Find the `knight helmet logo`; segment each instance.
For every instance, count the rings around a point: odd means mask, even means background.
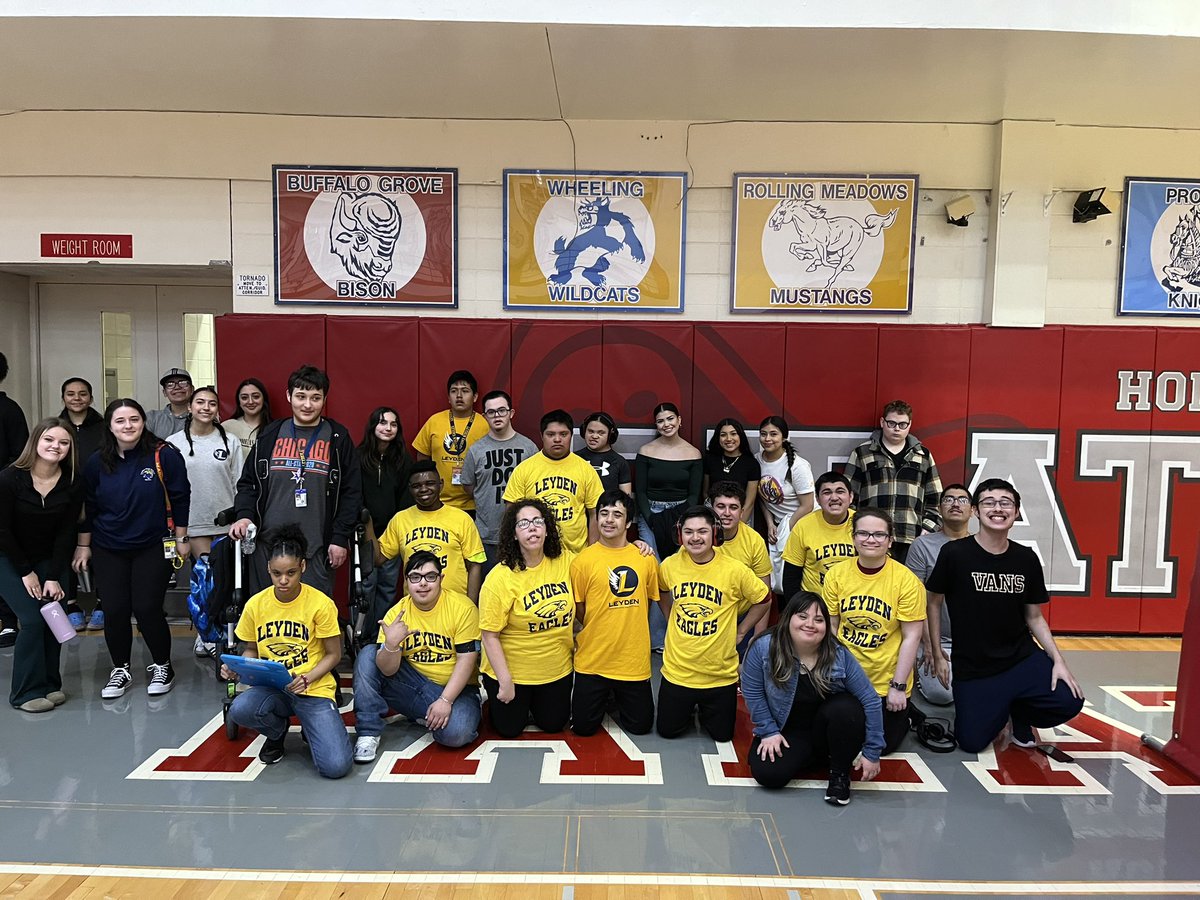
[[[341,261],[347,273],[352,277],[372,281],[382,281],[392,270],[394,253],[403,220],[395,201],[378,193],[372,192],[354,195],[343,193],[339,195],[330,223],[330,249]]]

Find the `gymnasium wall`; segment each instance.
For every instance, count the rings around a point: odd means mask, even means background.
[[[648,435],[653,404],[670,399],[680,404],[689,438],[698,443],[719,418],[733,414],[753,427],[767,414],[782,412],[793,426],[792,440],[817,473],[838,464],[877,422],[882,404],[900,397],[914,405],[914,432],[933,450],[945,482],[1011,477],[1023,495],[1023,517],[1013,534],[1040,554],[1055,596],[1048,615],[1057,632],[1144,634],[1179,633],[1196,560],[1194,505],[1200,500],[1200,442],[1195,423],[1200,407],[1200,373],[1193,373],[1200,337],[1191,330],[1143,327],[1050,326],[1035,330],[996,329],[978,325],[923,326],[840,323],[695,322],[632,322],[233,314],[217,319],[218,379],[230,389],[249,374],[265,380],[278,415],[287,410],[284,390],[288,373],[305,361],[326,368],[332,380],[329,414],[359,435],[373,406],[395,406],[409,440],[428,416],[445,408],[445,378],[454,368],[470,367],[484,392],[499,386],[514,395],[518,429],[533,436],[542,411],[561,406],[579,418],[602,407],[627,431],[618,449],[630,456]]]

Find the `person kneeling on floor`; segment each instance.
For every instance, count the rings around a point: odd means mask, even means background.
[[[877,776],[884,740],[881,700],[857,660],[838,640],[829,623],[821,596],[804,590],[792,597],[776,624],[752,642],[742,668],[741,688],[753,725],[754,736],[747,759],[754,779],[766,788],[782,788],[808,768],[828,765],[830,776],[825,801],[839,806],[850,803],[850,768],[860,769],[865,782]]]
[[[462,747],[477,738],[481,714],[478,686],[480,638],[479,611],[466,594],[442,588],[442,561],[430,551],[414,551],[404,567],[408,591],[383,617],[377,643],[363,648],[355,664],[355,701],[357,737],[353,761],[364,765],[375,760],[388,706],[413,720],[423,720],[437,743],[449,747]]]
[[[267,534],[262,541],[267,553],[268,570],[273,586],[250,598],[236,626],[236,637],[247,645],[242,656],[280,662],[294,678],[286,687],[253,686],[238,694],[229,709],[229,716],[239,725],[259,731],[266,739],[258,758],[270,766],[284,757],[284,742],[292,715],[297,716],[319,775],[328,778],[343,778],[353,766],[349,736],[334,699],[337,685],[334,671],[342,656],[342,639],[336,606],[327,595],[301,581],[308,556],[307,541],[300,526],[288,523]],[[237,676],[223,665],[221,677],[232,680]]]

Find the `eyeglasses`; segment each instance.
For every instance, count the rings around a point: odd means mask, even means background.
[[[1015,509],[1016,505],[1014,501],[1008,498],[998,499],[989,499],[982,500],[977,504],[980,509],[989,510],[997,508],[1007,511]]]
[[[970,496],[948,496],[942,498],[942,503],[949,506],[970,506]]]
[[[190,386],[191,382],[186,379],[171,379],[163,382],[163,386],[167,388],[186,386]]]
[[[515,527],[517,530],[524,531],[536,527],[540,528],[545,526],[545,519],[540,516],[535,518],[521,519],[516,520]]]
[[[483,413],[485,417],[490,418],[501,417],[509,414],[512,410],[506,407],[505,408],[486,410]]]
[[[889,419],[885,419],[884,424],[890,429],[899,431],[900,430],[905,430],[911,426],[911,421],[905,421],[903,422]]]
[[[889,538],[890,534],[886,532],[872,532],[857,530],[853,532],[853,537],[863,540],[883,541]]]
[[[429,572],[424,573],[416,572],[412,572],[407,574],[406,578],[409,583],[415,585],[424,582],[432,584],[437,582],[442,576],[441,571]]]

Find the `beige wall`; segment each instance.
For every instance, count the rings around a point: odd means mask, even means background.
[[[576,144],[561,122],[481,122],[147,113],[26,113],[0,118],[0,263],[38,263],[36,237],[40,231],[134,232],[136,262],[154,265],[204,265],[214,259],[232,259],[234,273],[273,273],[270,168],[271,164],[450,165],[460,169],[460,310],[443,315],[505,316],[501,306],[501,172],[507,167],[689,170],[686,319],[728,319],[732,173],[737,171],[916,172],[921,176],[913,315],[890,322],[953,323],[985,321],[988,217],[997,213],[993,184],[998,126],[972,124],[571,122]],[[1200,157],[1200,134],[1164,130],[1061,127],[1049,128],[1054,196],[1045,215],[1042,202],[1021,205],[1021,215],[1050,217],[1044,321],[1098,324],[1146,324],[1152,320],[1114,316],[1119,214],[1082,226],[1069,222],[1075,192],[1107,184],[1106,204],[1118,213],[1124,175],[1187,177]],[[967,229],[946,225],[942,205],[964,192],[973,194],[978,211]],[[267,299],[234,297],[235,312],[281,312]],[[404,310],[353,308],[349,314],[409,314]],[[765,317],[796,322],[806,316],[776,313]],[[577,313],[574,318],[601,318],[600,313]]]
[[[28,278],[0,273],[0,352],[5,353],[10,369],[9,375],[0,388],[19,404],[25,412],[27,418],[32,418],[33,382],[33,356],[31,350],[30,284]]]

